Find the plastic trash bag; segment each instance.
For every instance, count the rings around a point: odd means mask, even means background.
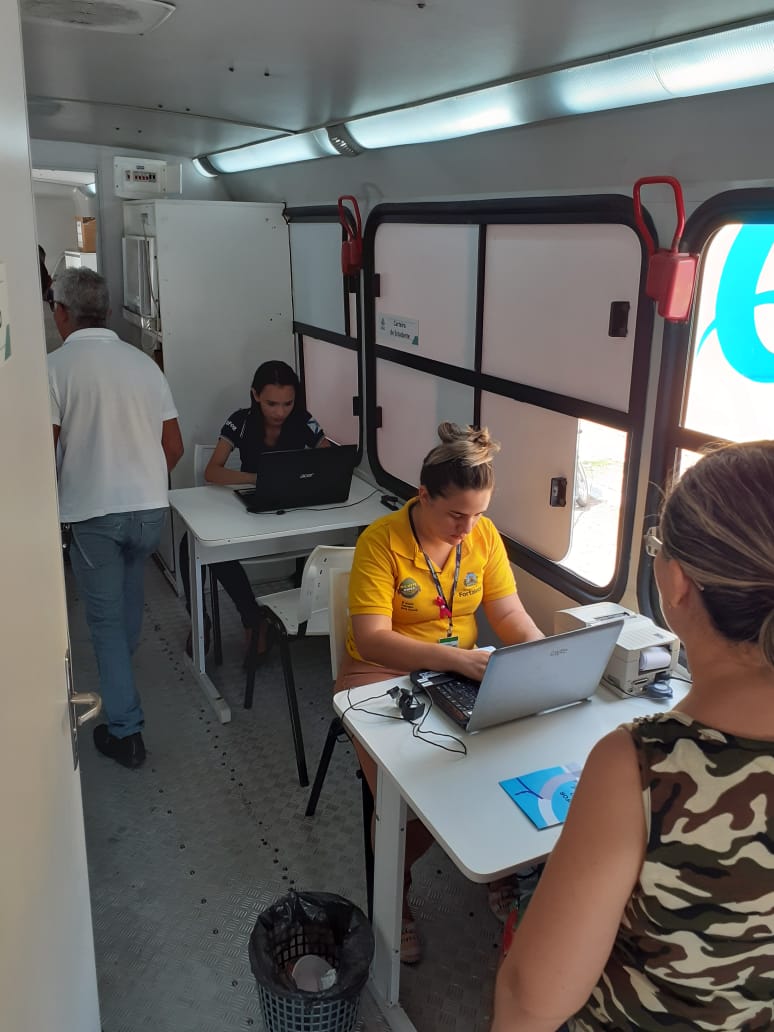
[[[348,999],[359,995],[367,979],[374,948],[373,933],[366,917],[360,909],[345,898],[329,893],[291,891],[259,915],[250,938],[249,951],[251,967],[257,983],[277,995],[332,1002],[338,999]],[[310,992],[299,989],[293,980],[292,971],[297,959],[310,954],[323,957],[336,971],[336,981],[332,987],[318,992]]]

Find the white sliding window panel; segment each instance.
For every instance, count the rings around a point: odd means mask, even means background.
[[[339,223],[291,221],[289,226],[292,279],[293,308],[295,321],[341,334],[345,333],[343,278],[341,268],[341,253],[342,231]]]
[[[380,275],[380,294],[375,303],[375,340],[377,345],[384,345],[411,354],[472,370],[474,364],[478,230],[476,226],[386,223],[379,226],[375,238],[375,271]]]
[[[491,225],[487,232],[482,371],[517,382],[624,411],[628,410],[642,253],[638,238],[629,227],[615,224]],[[610,336],[611,304],[629,303],[628,330],[625,336]]]
[[[474,393],[472,388],[432,376],[380,359],[377,363],[378,403],[382,409],[382,426],[377,432],[377,452],[380,465],[390,474],[409,484],[417,485],[423,457],[438,443],[437,426],[441,421],[452,421],[465,425],[473,422]]]
[[[578,423],[574,418],[491,394],[483,394],[480,420],[503,446],[495,461],[496,486],[488,514],[502,533],[554,561],[561,561],[570,549],[573,518],[573,499]],[[566,505],[560,507],[550,506],[551,480],[554,476],[566,478]]]
[[[353,415],[352,398],[358,395],[358,352],[311,337],[303,337],[304,375],[307,407],[323,428],[329,438],[340,444],[359,444],[360,428],[359,417]]]

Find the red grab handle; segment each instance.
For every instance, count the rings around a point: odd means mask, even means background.
[[[338,198],[337,204],[340,223],[344,231],[346,238],[342,243],[341,262],[343,275],[347,276],[358,275],[362,266],[362,227],[360,210],[356,198],[351,195],[343,195]],[[353,229],[351,219],[351,214],[345,206],[344,201],[350,201],[354,212],[355,226]]]
[[[634,214],[637,227],[645,241],[648,252],[651,256],[656,252],[655,244],[643,218],[640,193],[642,186],[657,184],[670,186],[674,192],[677,222],[670,250],[677,254],[679,242],[682,237],[685,224],[685,213],[683,196],[681,184],[677,178],[670,176],[651,176],[638,179],[635,183],[633,189]]]

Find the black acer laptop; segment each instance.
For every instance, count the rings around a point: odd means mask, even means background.
[[[322,448],[266,452],[261,455],[254,487],[236,489],[235,494],[250,512],[256,513],[331,504],[347,501],[358,448],[353,445]]]
[[[410,676],[415,687],[428,693],[433,702],[464,730],[472,732],[585,700],[596,691],[623,625],[623,620],[613,620],[528,642],[494,650],[480,684],[458,675],[435,671],[413,671]]]

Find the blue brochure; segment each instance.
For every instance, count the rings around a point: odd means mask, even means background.
[[[536,771],[500,782],[501,786],[533,823],[537,828],[541,829],[561,823],[565,820],[581,771],[580,765],[573,763],[562,766],[556,766]]]

